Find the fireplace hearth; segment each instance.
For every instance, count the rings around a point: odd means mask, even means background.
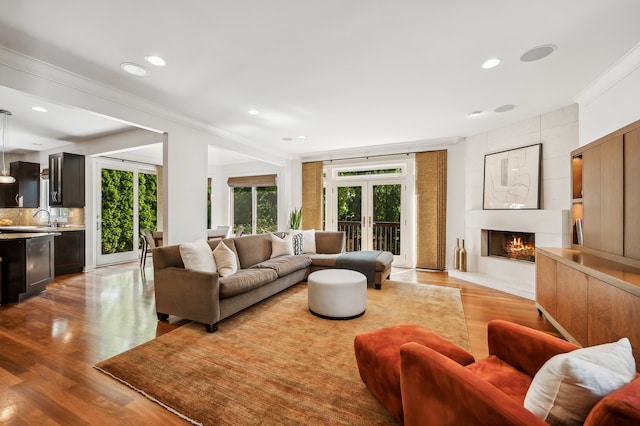
[[[516,260],[530,262],[535,262],[535,233],[489,230],[483,230],[483,242],[485,242],[483,251],[485,256],[491,256],[500,257],[512,260]]]

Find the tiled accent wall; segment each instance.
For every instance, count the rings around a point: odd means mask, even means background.
[[[536,232],[536,246],[570,247],[569,221],[570,197],[570,152],[578,147],[578,108],[575,104],[555,111],[530,118],[506,127],[489,131],[466,139],[465,214],[465,235],[468,258],[466,273],[450,271],[450,275],[533,299],[535,295],[535,265],[515,261],[481,257],[481,229],[503,229],[494,225],[507,225],[511,231]],[[485,154],[531,145],[542,142],[541,193],[541,210],[483,210],[483,193],[484,159]]]

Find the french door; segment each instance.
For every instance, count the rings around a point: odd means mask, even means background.
[[[99,192],[100,196],[96,206],[98,228],[97,233],[97,265],[104,265],[137,260],[140,254],[139,228],[143,227],[154,231],[157,222],[157,182],[155,170],[142,168],[138,164],[114,163],[106,160],[97,162],[98,183],[100,182]]]
[[[398,261],[402,262],[401,258],[403,254],[402,243],[402,234],[404,227],[402,212],[402,207],[404,196],[403,185],[400,180],[381,180],[377,179],[369,181],[353,181],[346,183],[336,183],[334,191],[334,206],[336,206],[337,230],[346,232],[346,251],[371,250],[380,250],[392,252]]]

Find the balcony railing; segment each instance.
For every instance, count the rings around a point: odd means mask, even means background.
[[[373,250],[389,251],[395,255],[400,255],[400,222],[375,222],[373,225]],[[346,236],[346,252],[357,251],[362,250],[362,233],[361,222],[357,221],[338,221],[338,231],[344,231]]]

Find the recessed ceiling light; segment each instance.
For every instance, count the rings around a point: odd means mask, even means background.
[[[285,137],[281,139],[286,142],[292,141],[292,138],[288,137]]]
[[[521,61],[526,62],[531,62],[535,61],[540,60],[548,56],[556,50],[557,46],[550,44],[544,45],[533,48],[524,53],[520,58]]]
[[[247,111],[249,113],[247,114],[253,115],[257,115],[261,113],[257,110],[255,109],[251,109]]]
[[[505,104],[507,105],[503,105],[494,109],[494,112],[498,113],[511,111],[512,110],[516,108],[516,105],[510,104]]]
[[[300,135],[299,134],[298,139],[302,140],[306,139],[306,136],[302,135]]]
[[[148,71],[143,67],[137,64],[128,62],[125,62],[120,65],[123,70],[131,75],[143,77],[149,75],[149,71]]]
[[[38,112],[42,112],[44,113],[49,111],[45,108],[40,106],[33,106],[31,109]]]
[[[467,116],[470,118],[474,118],[479,116],[484,112],[482,111],[474,111]]]
[[[150,56],[145,56],[145,60],[149,63],[156,66],[162,67],[166,65],[166,61],[161,57],[153,55],[148,55]]]
[[[32,144],[35,146],[41,146],[44,144],[35,142]]]
[[[501,60],[497,58],[492,58],[487,60],[482,64],[482,68],[485,69],[489,69],[493,68],[497,66],[501,63]]]

